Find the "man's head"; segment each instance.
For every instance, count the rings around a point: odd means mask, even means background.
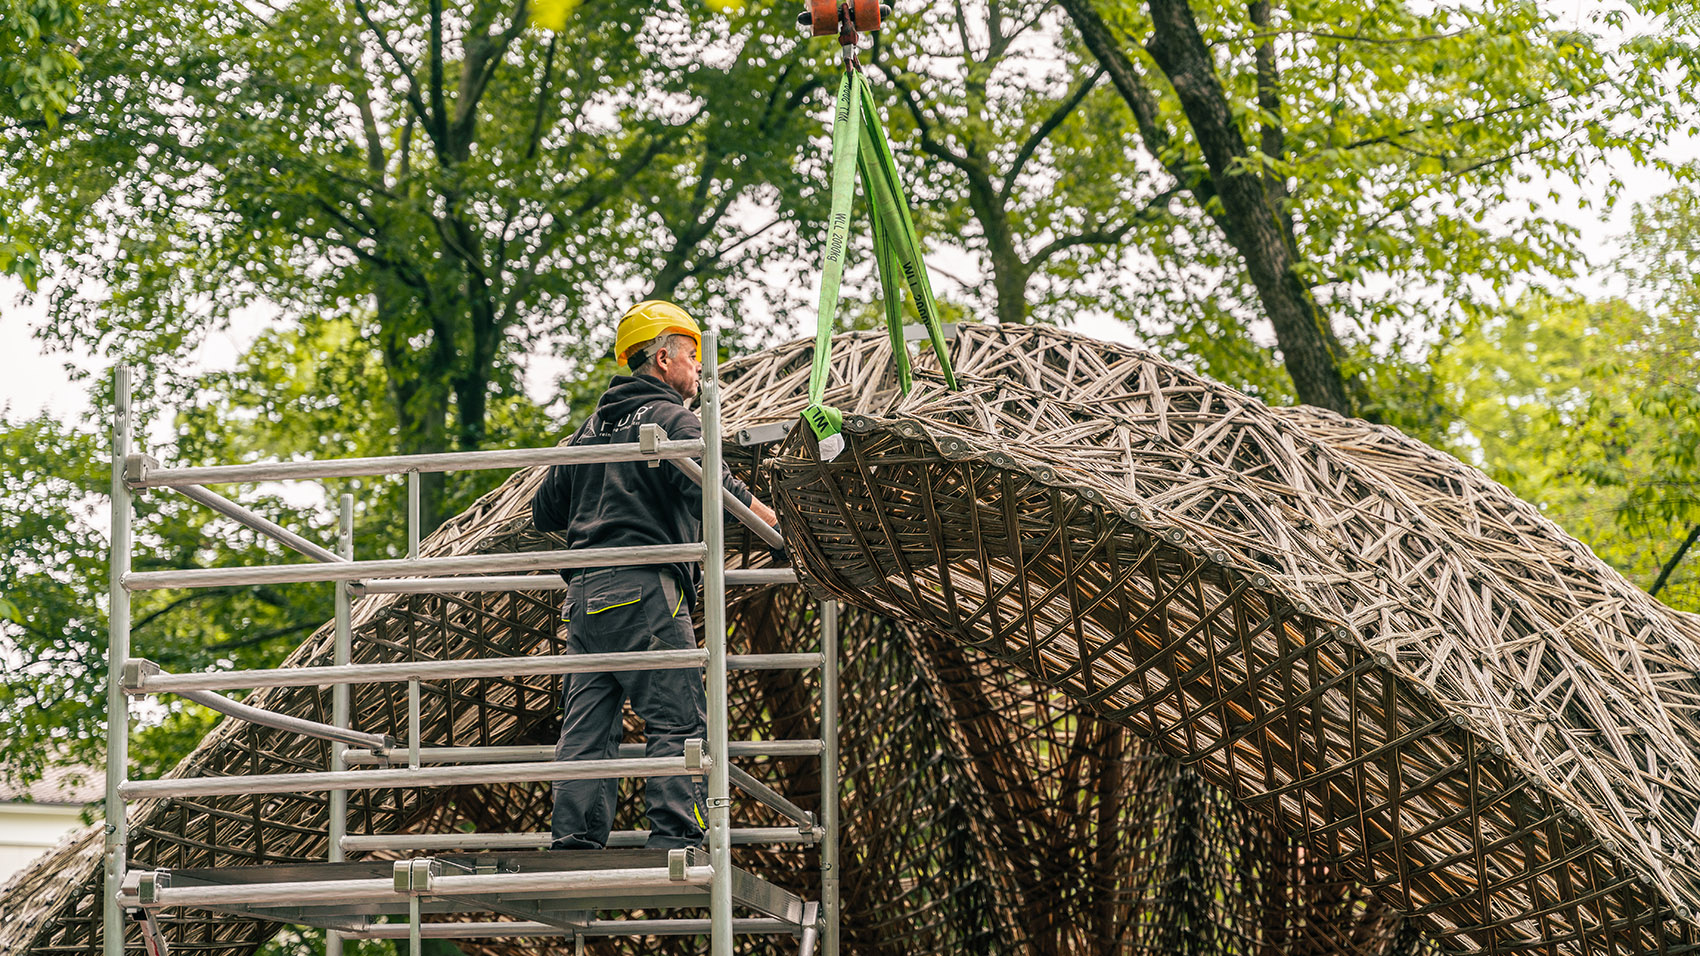
[[[629,365],[634,374],[650,375],[671,386],[688,400],[698,392],[700,369],[700,330],[695,320],[675,304],[660,300],[646,300],[631,307],[621,319],[617,335],[616,359]]]

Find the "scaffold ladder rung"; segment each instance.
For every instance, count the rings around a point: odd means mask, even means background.
[[[837,701],[836,604],[821,603],[821,649],[814,652],[729,654],[726,587],[796,585],[798,573],[790,567],[728,569],[726,563],[728,512],[782,558],[783,538],[709,476],[723,474],[723,439],[715,333],[702,335],[701,440],[673,442],[655,427],[630,446],[579,446],[311,462],[167,469],[133,444],[129,369],[115,373],[109,638],[107,818],[104,956],[125,956],[125,927],[136,920],[149,956],[169,956],[168,940],[154,914],[165,906],[207,910],[230,918],[290,922],[327,929],[325,956],[341,956],[343,938],[408,938],[415,953],[423,937],[569,936],[581,950],[587,936],[708,934],[712,956],[729,956],[733,934],[792,934],[807,956],[818,946],[837,956]],[[409,661],[356,661],[353,602],[369,595],[560,590],[562,569],[676,563],[701,563],[705,647],[678,651]],[[702,487],[703,539],[693,543],[547,551],[481,551],[448,555],[419,544],[419,472],[644,460],[671,462]],[[642,745],[624,745],[609,760],[555,761],[551,748],[494,737],[481,746],[423,746],[422,702],[452,682],[702,667],[708,704],[707,738],[688,742],[683,756],[648,757]],[[554,851],[551,833],[347,834],[350,791],[674,775],[707,777],[707,847],[666,851],[645,849],[650,831],[618,831],[601,851]],[[149,589],[326,583],[337,588],[331,664],[174,675],[130,651],[130,593]],[[129,870],[129,800],[329,792],[325,862],[150,870]],[[164,692],[193,699],[259,727],[330,740],[328,771],[126,780],[130,698]],[[354,559],[352,494],[342,494],[338,547],[329,550],[206,488],[206,484],[393,474],[408,477],[406,558]],[[168,488],[312,559],[310,563],[133,571],[134,495],[147,488]],[[819,738],[729,741],[728,671],[818,671],[823,714]],[[733,846],[819,847],[822,898],[809,901],[730,862]],[[820,812],[806,811],[763,780],[731,765],[732,758],[821,760]],[[407,738],[353,728],[352,685],[406,683]],[[329,688],[330,723],[294,716],[267,694],[278,688]],[[730,814],[734,786],[795,825],[733,827]],[[709,918],[602,919],[598,912],[707,909]],[[350,853],[444,853],[393,860],[347,860]],[[218,695],[257,690],[253,706]],[[435,921],[482,914],[491,918],[470,922]],[[763,763],[764,775],[787,764]]]

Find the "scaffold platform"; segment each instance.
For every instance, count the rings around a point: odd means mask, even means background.
[[[398,860],[130,871],[119,900],[127,908],[187,907],[340,931],[350,937],[406,936],[409,926],[380,922],[387,917],[496,914],[517,922],[438,922],[421,922],[420,936],[453,935],[648,935],[708,933],[709,920],[596,919],[601,912],[658,911],[709,907],[714,870],[704,849],[539,850],[444,854]],[[733,932],[801,935],[814,926],[814,907],[798,896],[734,865],[728,875],[734,908],[760,915],[734,920]]]

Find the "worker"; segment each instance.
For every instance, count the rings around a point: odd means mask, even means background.
[[[531,501],[535,524],[540,531],[563,533],[571,549],[701,542],[702,489],[679,468],[640,460],[553,466]],[[631,375],[615,375],[590,418],[571,436],[572,446],[637,442],[641,425],[655,422],[673,440],[701,439],[701,421],[685,405],[699,390],[701,334],[697,321],[671,301],[647,300],[632,306],[619,321],[615,359],[631,368]],[[563,570],[568,586],[562,617],[567,654],[695,649],[692,609],[700,580],[700,565],[692,562]],[[563,691],[563,723],[556,749],[556,760],[614,759],[622,737],[622,708],[626,699],[645,724],[647,758],[682,756],[687,738],[706,738],[706,707],[702,668],[567,674]],[[601,849],[609,837],[618,789],[617,779],[555,781],[551,845],[557,849]],[[667,849],[702,846],[708,823],[702,778],[682,775],[646,778],[645,795],[651,831],[646,847]],[[777,516],[726,470],[721,474],[726,492],[749,506],[764,521],[775,525]]]

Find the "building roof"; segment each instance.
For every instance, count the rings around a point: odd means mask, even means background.
[[[51,805],[81,805],[98,801],[104,797],[105,768],[85,765],[50,766],[41,779],[25,785],[0,780],[0,803],[33,803]]]

